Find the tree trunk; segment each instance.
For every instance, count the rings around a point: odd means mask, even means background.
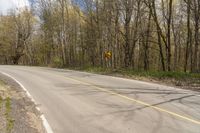
[[[187,0],[187,40],[185,52],[185,57],[184,70],[186,73],[188,65],[189,50],[189,46],[190,46],[192,42],[191,41],[191,35],[192,37],[191,33],[192,35],[191,28],[190,24],[191,26],[190,22],[191,10],[191,5],[190,0]]]
[[[144,51],[144,70],[146,70],[146,72],[149,68],[149,39],[150,31],[151,21],[151,17],[152,15],[150,11],[149,14],[147,29],[145,38],[146,38],[145,42]]]
[[[171,71],[171,29],[172,15],[172,4],[173,0],[170,0],[169,3],[169,14],[167,22],[167,65],[168,71]]]

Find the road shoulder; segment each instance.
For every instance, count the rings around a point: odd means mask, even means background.
[[[28,98],[26,94],[23,90],[16,82],[9,78],[1,74],[0,75],[0,121],[3,121],[0,125],[0,132],[11,133],[45,133],[45,131],[42,125],[42,121],[40,118],[40,112],[36,109],[36,105],[32,102],[30,98]]]

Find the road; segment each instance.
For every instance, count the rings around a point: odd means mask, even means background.
[[[133,80],[93,74],[68,70],[57,69],[37,67],[11,66],[0,66],[0,71],[9,74],[19,81],[29,92],[38,104],[38,106],[44,114],[54,133],[200,133],[200,93],[156,84]]]

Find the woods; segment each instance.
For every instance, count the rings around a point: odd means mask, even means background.
[[[0,15],[0,64],[17,64],[62,67],[97,67],[117,69],[124,68],[149,71],[153,70],[158,71],[173,71],[196,72],[200,72],[200,0],[70,0],[37,0],[35,4],[29,9],[21,9],[18,11],[12,11],[7,15]],[[109,59],[105,57],[105,52],[110,52],[111,56]]]

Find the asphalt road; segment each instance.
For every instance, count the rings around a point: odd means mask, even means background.
[[[171,87],[133,80],[119,78],[74,71],[58,69],[35,67],[11,66],[0,66],[0,71],[9,74],[18,80],[29,92],[38,104],[37,106],[41,109],[54,132],[55,133],[200,133],[200,93],[192,91],[184,90]]]

